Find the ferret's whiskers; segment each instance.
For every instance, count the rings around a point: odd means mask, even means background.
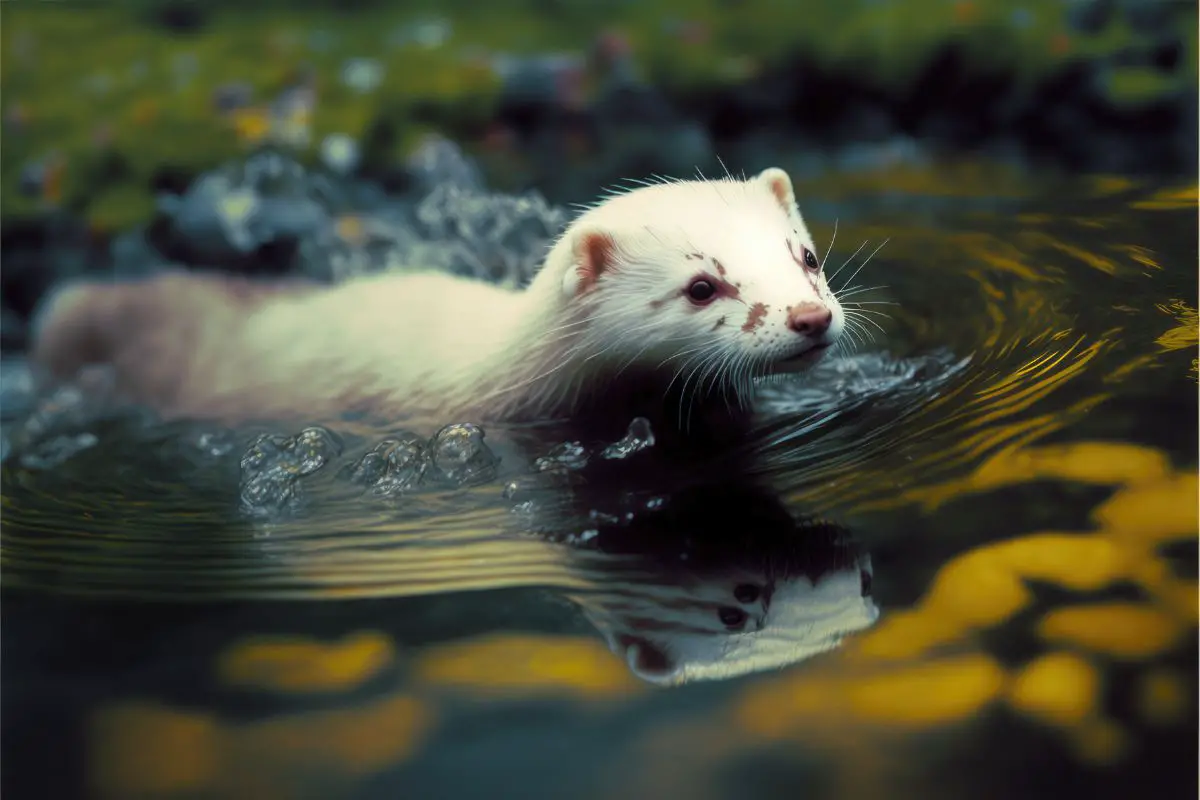
[[[824,258],[821,261],[820,268],[822,272],[824,270],[825,264],[832,252],[835,245],[838,226],[838,219],[835,217],[835,222],[833,234],[832,234],[830,243]]]
[[[868,314],[884,318],[885,319],[892,319],[891,315],[881,311],[870,309],[866,309],[854,307],[855,308],[844,309],[847,313]]]
[[[827,282],[832,282],[848,264],[852,262],[853,260],[863,249],[867,243],[865,240],[863,242],[839,268],[831,275],[827,278]]]
[[[840,300],[844,298],[870,291],[891,288],[887,285],[876,285],[864,287],[851,286],[835,292],[835,296]],[[891,302],[889,301],[853,301],[858,303],[871,302]]]
[[[886,335],[886,331],[874,320],[868,317],[862,316],[853,316],[859,312],[847,312],[846,320],[853,319],[862,324],[864,324],[864,331],[865,329],[865,324],[869,324]]]
[[[890,240],[890,238],[884,240],[862,263],[846,281],[847,284],[851,283],[859,273],[870,261]]]

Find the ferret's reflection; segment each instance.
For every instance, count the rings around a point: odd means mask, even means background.
[[[594,515],[584,548],[623,557],[609,563],[601,577],[590,567],[596,590],[571,595],[613,649],[639,678],[667,686],[701,679],[720,679],[789,665],[836,647],[846,635],[870,627],[880,614],[871,594],[872,570],[870,559],[845,528],[829,522],[794,518],[772,493],[747,485],[705,485],[638,502],[638,510]]]

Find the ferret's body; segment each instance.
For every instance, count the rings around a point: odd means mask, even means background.
[[[567,417],[586,406],[629,409],[663,402],[672,388],[683,401],[720,393],[737,405],[755,375],[812,363],[841,332],[841,310],[824,280],[785,173],[771,169],[747,181],[697,181],[654,184],[606,199],[577,219],[555,245],[530,287],[518,292],[438,273],[390,274],[359,278],[330,288],[309,284],[255,284],[243,279],[172,272],[134,283],[72,285],[55,294],[39,317],[34,360],[57,378],[68,378],[89,363],[112,365],[123,394],[168,416],[226,420],[326,419],[348,412],[368,412],[390,418],[509,420]]]

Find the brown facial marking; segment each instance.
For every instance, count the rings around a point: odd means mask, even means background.
[[[768,307],[763,303],[759,302],[751,305],[746,321],[741,330],[747,333],[753,332],[757,328],[762,326],[768,313]]]
[[[715,258],[711,258],[712,263],[718,274],[723,278],[725,278],[727,274],[726,270],[721,263]]]
[[[703,254],[696,252],[685,254],[685,260],[701,260],[704,258]]]
[[[713,330],[716,330],[726,324],[728,318],[722,315],[717,321],[713,327]]]

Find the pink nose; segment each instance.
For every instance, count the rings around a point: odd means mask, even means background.
[[[789,311],[787,323],[790,328],[798,333],[815,338],[825,333],[830,326],[832,319],[832,312],[825,307],[814,304],[804,304],[793,308]]]

